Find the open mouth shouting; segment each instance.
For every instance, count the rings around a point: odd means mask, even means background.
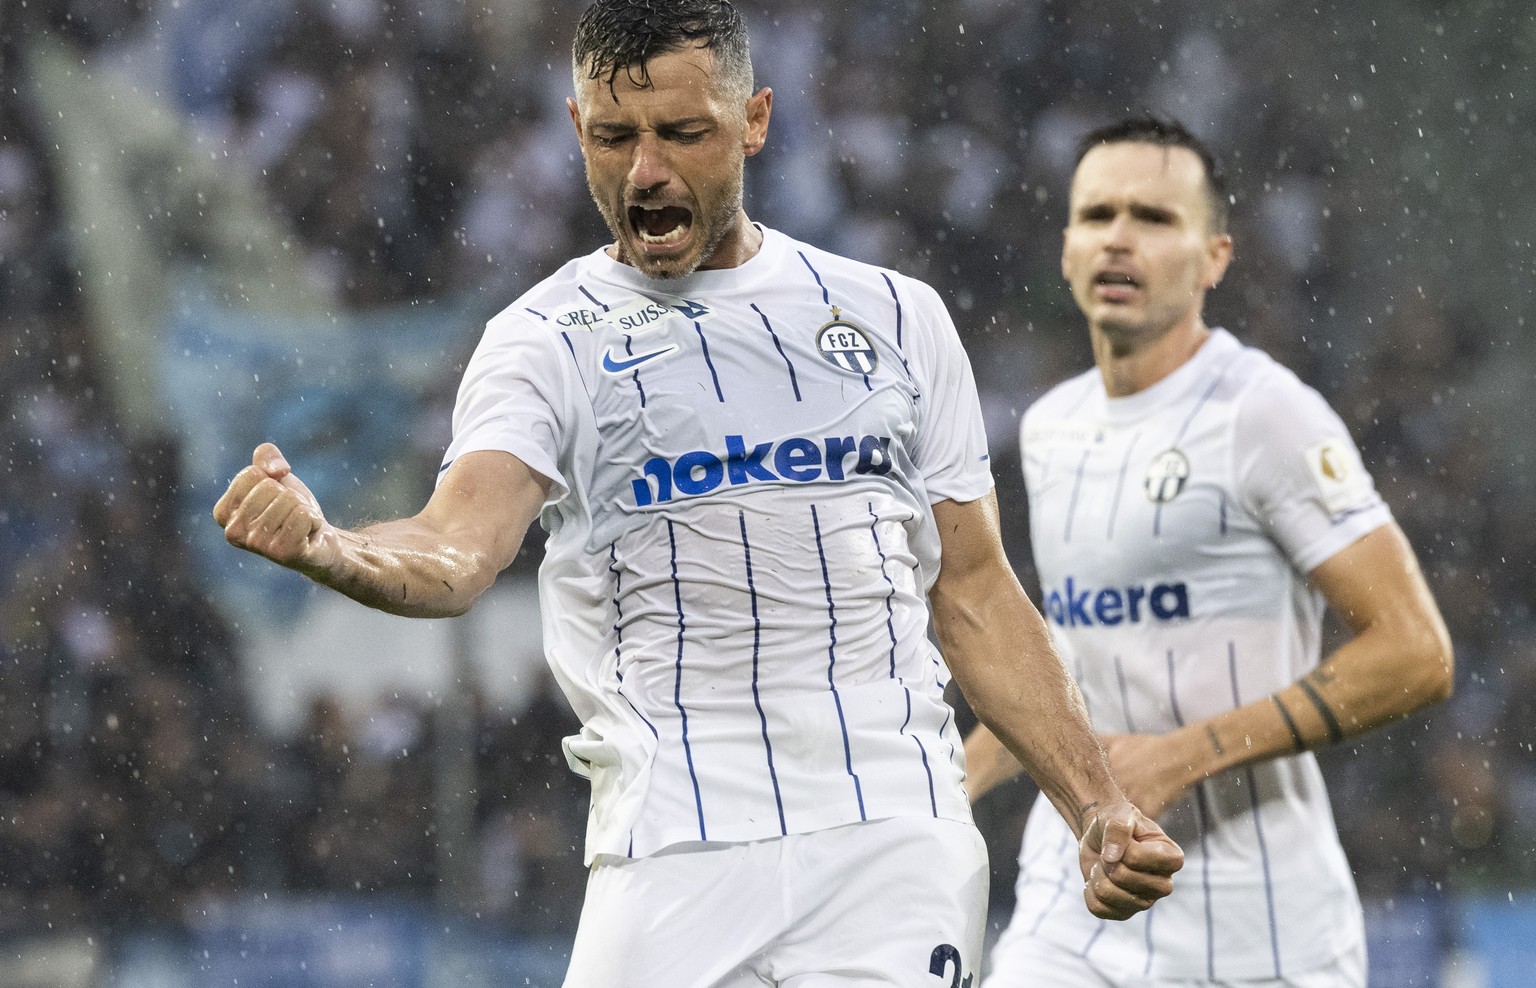
[[[657,254],[671,253],[687,241],[692,230],[694,215],[690,209],[675,205],[630,205],[627,209],[627,218],[639,244],[646,253]]]
[[[1141,287],[1140,280],[1128,272],[1116,270],[1102,270],[1095,275],[1092,282],[1097,296],[1105,301],[1112,302],[1128,302]]]

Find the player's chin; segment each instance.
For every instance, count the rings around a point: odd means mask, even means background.
[[[696,251],[691,250],[680,252],[659,252],[646,250],[643,244],[631,242],[627,254],[627,258],[631,265],[649,278],[661,280],[679,278],[693,273],[701,264]]]

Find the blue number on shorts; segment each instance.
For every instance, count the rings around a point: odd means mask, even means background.
[[[930,960],[930,973],[942,978],[950,962],[954,962],[954,969],[948,988],[971,988],[973,975],[965,974],[962,981],[963,964],[959,950],[953,945],[946,943],[940,945],[933,950]]]

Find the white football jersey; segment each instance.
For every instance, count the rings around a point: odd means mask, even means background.
[[[1060,384],[1030,407],[1020,425],[1032,541],[1042,588],[1042,609],[1100,733],[1161,733],[1266,696],[1294,682],[1319,663],[1323,599],[1305,580],[1313,568],[1390,518],[1342,422],[1319,395],[1266,355],[1218,329],[1189,362],[1149,389],[1125,398],[1109,398],[1096,368]],[[1082,909],[1076,843],[1051,805],[1037,802],[1025,833],[1013,926],[1090,956],[1096,964],[1124,975],[1198,979],[1277,978],[1326,963],[1362,941],[1361,912],[1316,761],[1310,752],[1243,767],[1201,783],[1159,820],[1188,855],[1173,895],[1126,923],[1100,922]]]
[[[922,815],[967,821],[960,739],[942,692],[948,674],[928,638],[926,592],[938,572],[939,548],[930,503],[981,498],[993,486],[975,386],[954,326],[935,292],[912,279],[817,250],[765,228],[761,251],[741,266],[658,282],[598,251],[572,261],[492,319],[462,381],[445,466],[467,451],[512,452],[555,483],[542,520],[550,534],[539,580],[547,658],[584,728],[565,742],[568,761],[593,784],[586,853],[643,856],[678,842],[755,840],[883,817]]]

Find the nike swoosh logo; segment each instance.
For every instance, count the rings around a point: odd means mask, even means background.
[[[679,349],[675,344],[663,348],[643,353],[616,359],[614,349],[610,347],[604,354],[602,360],[602,367],[605,372],[612,374],[620,374],[630,370],[648,361],[671,354]]]

